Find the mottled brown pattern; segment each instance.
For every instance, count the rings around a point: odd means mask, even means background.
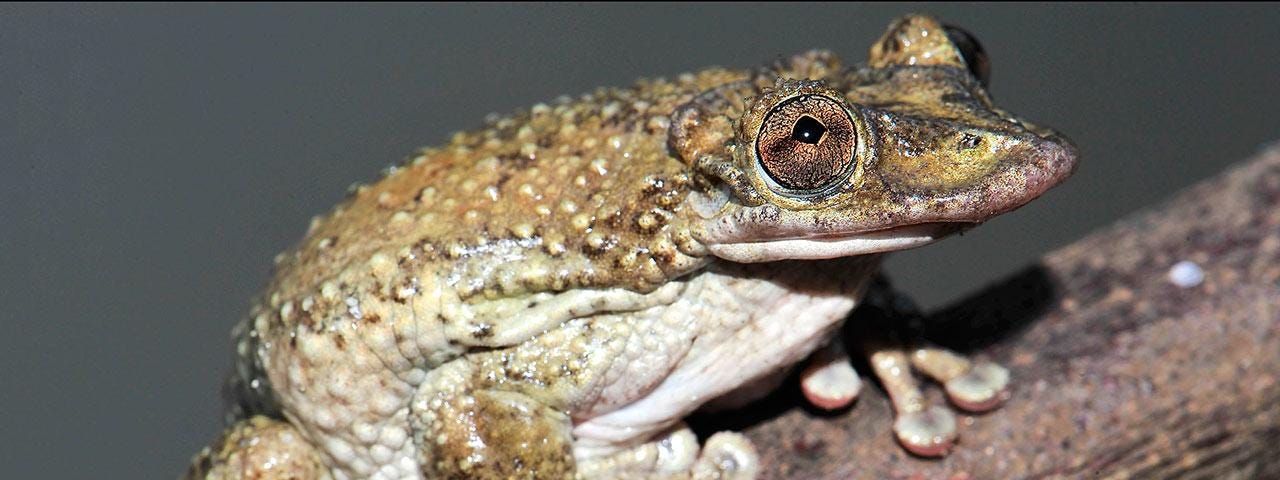
[[[425,150],[372,185],[358,187],[352,198],[316,224],[295,253],[286,255],[276,274],[291,281],[278,287],[285,298],[307,293],[332,274],[334,266],[366,261],[375,251],[401,257],[415,255],[416,268],[439,271],[456,268],[477,281],[473,288],[490,296],[617,284],[642,290],[701,265],[689,255],[699,253],[688,237],[682,204],[692,184],[687,166],[667,153],[665,143],[672,110],[710,87],[742,78],[743,73],[715,70],[670,81],[644,81],[630,89],[606,89],[575,100],[565,99],[492,121],[485,130],[458,133],[448,147]],[[545,264],[580,265],[572,270],[522,278],[513,285],[496,278],[507,271],[488,271],[468,265],[491,263],[494,257],[517,258],[508,270],[524,272]],[[616,269],[642,273],[617,278]],[[463,278],[457,283],[472,286],[472,278]]]

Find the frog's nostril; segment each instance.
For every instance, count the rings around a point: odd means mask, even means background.
[[[1032,172],[1026,173],[1028,182],[1028,189],[1038,195],[1061,183],[1073,173],[1078,163],[1078,151],[1070,142],[1063,138],[1055,136],[1037,147],[1034,155]]]
[[[1049,159],[1050,167],[1055,173],[1055,179],[1054,184],[1059,183],[1074,172],[1078,164],[1079,153],[1074,145],[1064,138],[1058,137],[1051,143],[1052,147],[1052,152]]]

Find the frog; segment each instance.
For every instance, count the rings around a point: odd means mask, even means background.
[[[892,400],[896,440],[918,456],[944,456],[957,438],[952,409],[925,401],[916,373],[942,383],[954,407],[978,412],[996,407],[1010,396],[1009,371],[929,343],[871,335],[847,345],[835,340],[849,313],[875,294],[879,264],[886,253],[928,245],[1033,201],[1072,174],[1078,150],[1067,137],[995,107],[987,90],[990,62],[972,34],[917,13],[893,21],[863,63],[847,66],[829,51],[809,51],[749,69],[715,68],[567,97],[487,120],[484,128],[456,133],[445,146],[426,148],[385,170],[378,180],[356,187],[331,213],[313,218],[301,243],[276,257],[274,276],[234,332],[235,358],[225,389],[231,399],[226,431],[194,457],[185,478],[754,478],[762,472],[758,452],[742,433],[718,432],[700,442],[684,419],[699,410],[741,407],[771,391],[804,361],[799,388],[819,408],[847,407],[862,387],[848,352],[862,352]]]

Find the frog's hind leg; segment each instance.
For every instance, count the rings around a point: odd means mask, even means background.
[[[290,423],[262,416],[255,416],[237,422],[226,429],[219,439],[196,455],[184,479],[228,480],[237,479],[314,479],[325,480],[331,478],[329,470],[324,464],[320,454]]]

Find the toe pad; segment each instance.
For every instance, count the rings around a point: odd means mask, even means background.
[[[802,373],[801,388],[807,400],[816,407],[826,410],[836,410],[848,406],[855,400],[861,389],[862,382],[856,372],[847,361],[836,361],[823,365],[813,364]]]
[[[954,415],[948,410],[934,405],[926,410],[899,415],[894,424],[894,431],[900,443],[911,452],[918,455],[928,457],[938,457],[946,455],[952,446],[956,437],[956,423]]]
[[[999,405],[1008,397],[1009,371],[996,364],[983,362],[976,364],[965,374],[946,382],[945,386],[948,396],[958,407],[971,412],[981,412],[989,410]]]

